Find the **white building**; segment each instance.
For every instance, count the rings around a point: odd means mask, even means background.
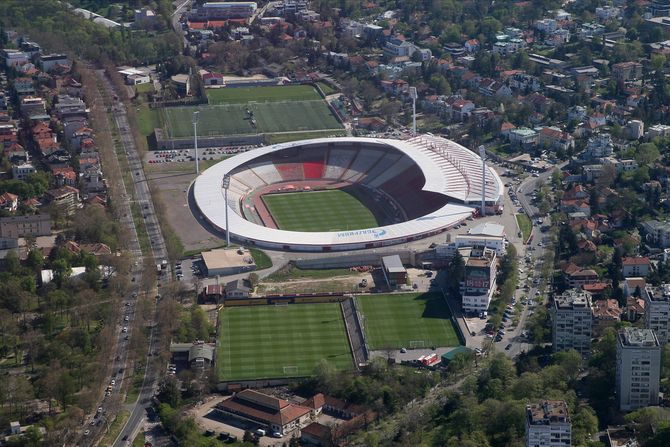
[[[620,12],[619,8],[609,5],[604,6],[596,8],[595,13],[597,19],[602,22],[608,21],[615,18],[619,16]]]
[[[551,311],[552,321],[552,333],[553,351],[557,352],[572,349],[576,350],[585,357],[590,356],[592,325],[591,294],[585,291],[574,289],[570,289],[562,295],[555,298]]]
[[[670,136],[670,125],[660,124],[656,124],[651,126],[650,126],[648,130],[645,135],[646,138],[651,139],[657,137],[661,137]]]
[[[655,288],[648,286],[641,290],[641,296],[645,302],[645,328],[653,330],[655,332],[657,339],[660,344],[665,344],[669,342],[670,324],[670,284],[662,284],[659,288]]]
[[[666,248],[670,247],[670,222],[654,220],[650,220],[642,223],[642,227],[644,231],[646,240],[647,242],[660,248]]]
[[[539,403],[526,406],[526,447],[569,447],[571,444],[571,422],[568,413],[567,405],[565,401],[548,401],[546,400]]]
[[[35,166],[31,163],[27,162],[28,163],[24,163],[17,165],[12,165],[12,178],[16,180],[27,180],[28,176],[36,172]]]
[[[487,311],[496,285],[497,262],[496,251],[489,249],[482,249],[476,248],[471,250],[470,255],[465,261],[464,277],[460,285],[460,290],[462,297],[462,303],[463,311],[467,313],[478,313]]]
[[[616,389],[620,410],[629,411],[652,405],[657,405],[659,401],[660,365],[660,346],[654,330],[626,327],[619,331],[617,338],[616,367]]]
[[[546,19],[537,20],[534,25],[537,30],[546,34],[549,34],[555,31],[558,27],[557,20],[549,18],[544,18]]]
[[[644,134],[644,123],[639,120],[630,120],[626,125],[625,129],[625,133],[629,139],[637,139],[641,138]]]

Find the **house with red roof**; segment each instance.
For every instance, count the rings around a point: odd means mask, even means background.
[[[203,75],[202,79],[205,86],[220,86],[224,85],[224,78],[223,74],[214,72],[210,72]]]
[[[617,299],[606,299],[604,300],[593,300],[592,311],[595,329],[601,331],[605,328],[614,325],[620,321],[623,311],[619,306]]]
[[[622,274],[624,278],[633,277],[646,277],[651,271],[651,263],[648,257],[626,257],[622,259]]]
[[[0,194],[0,209],[13,213],[17,211],[18,205],[18,196],[8,192],[4,192],[6,193]]]
[[[246,422],[251,422],[266,428],[273,432],[279,433],[283,436],[297,428],[304,426],[310,419],[310,408],[295,404],[283,399],[278,398],[249,389],[237,393],[230,398],[223,401],[216,405],[216,410],[225,415]]]

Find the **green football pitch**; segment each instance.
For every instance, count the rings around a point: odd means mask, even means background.
[[[310,376],[320,360],[325,359],[337,369],[346,370],[353,368],[353,359],[349,345],[339,303],[326,303],[322,304],[305,304],[234,307],[222,309],[219,316],[219,339],[217,357],[219,380],[234,380]]]
[[[171,107],[162,109],[161,113],[168,135],[173,138],[193,137],[192,113],[199,110],[198,133],[200,137],[242,134],[274,133],[304,131],[303,132],[332,129],[341,130],[342,126],[322,99],[311,101],[284,101],[241,104],[232,104],[178,107]],[[254,125],[252,119],[247,110],[253,113]]]
[[[378,223],[372,212],[353,196],[342,190],[329,190],[325,191],[298,192],[264,195],[262,198],[279,229],[293,231],[313,232],[326,231],[341,231],[377,227]]]
[[[374,295],[357,297],[357,303],[364,318],[363,324],[368,344],[371,350],[378,350],[390,348],[422,348],[456,346],[460,344],[451,320],[449,309],[440,293],[430,293],[420,294],[412,293],[408,294]]]
[[[290,86],[273,86],[238,88],[230,88],[208,89],[207,96],[210,104],[221,104],[240,103],[245,104],[249,102],[290,101],[301,101],[320,100],[321,97],[314,87],[310,85],[292,85]]]

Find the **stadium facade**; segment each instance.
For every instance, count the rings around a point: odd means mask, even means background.
[[[229,158],[211,167],[198,177],[193,186],[195,203],[203,218],[218,231],[226,232],[226,206],[228,210],[231,236],[241,244],[278,250],[321,252],[368,249],[405,243],[437,234],[453,227],[479,211],[485,190],[487,214],[502,212],[504,187],[501,180],[493,169],[486,167],[485,186],[481,157],[453,141],[424,134],[407,140],[396,140],[352,137],[312,139],[267,146]],[[346,231],[312,232],[289,231],[278,229],[271,221],[273,217],[264,214],[255,198],[269,191],[308,191],[311,184],[355,185],[369,191],[373,197],[403,217],[390,225]],[[230,175],[227,204],[224,199],[223,178]]]

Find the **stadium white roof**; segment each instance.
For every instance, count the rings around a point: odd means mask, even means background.
[[[351,137],[311,139],[262,147],[227,159],[209,168],[196,179],[193,188],[195,202],[207,221],[221,231],[226,230],[223,183],[223,177],[238,167],[246,164],[263,155],[308,144],[336,142],[390,146],[411,158],[423,172],[426,182],[422,190],[443,194],[463,203],[449,202],[442,207],[422,217],[396,224],[380,227],[348,231],[328,232],[300,232],[275,229],[258,225],[243,218],[229,201],[228,206],[231,234],[243,240],[255,241],[262,245],[306,250],[327,247],[338,249],[355,249],[367,244],[386,245],[405,242],[414,236],[435,233],[452,226],[472,215],[474,208],[468,204],[478,205],[481,201],[482,163],[478,156],[464,147],[445,139],[431,136],[424,136],[406,140],[375,139]],[[502,203],[503,183],[493,169],[487,168],[487,185],[486,190],[487,202]]]

